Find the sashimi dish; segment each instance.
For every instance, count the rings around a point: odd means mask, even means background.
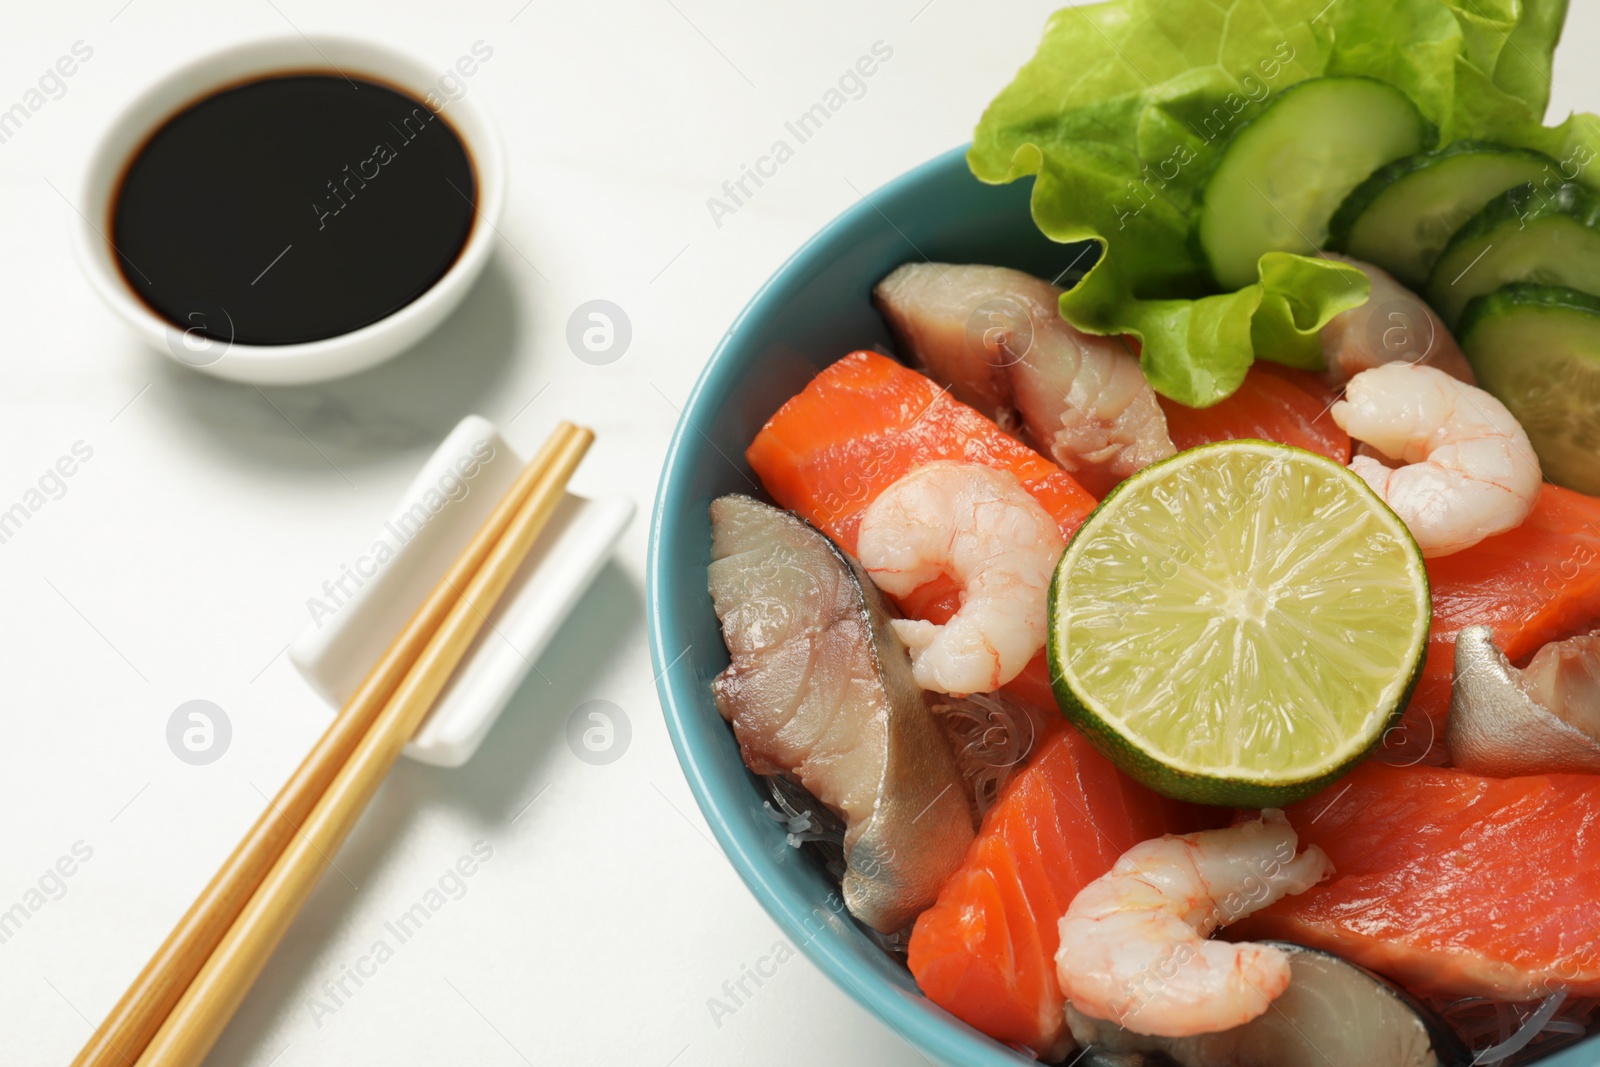
[[[997,262],[932,262],[913,248],[866,293],[885,327],[827,365],[771,415],[744,452],[764,495],[729,494],[710,503],[710,593],[730,659],[710,692],[789,839],[835,877],[850,915],[943,1011],[1030,1059],[1111,1067],[1413,1067],[1533,1063],[1600,1030],[1600,170],[1600,118],[1542,125],[1563,0],[1276,0],[1251,13],[1203,0],[1119,0],[1057,13],[1036,55],[982,117],[967,160],[984,182],[1033,177],[1033,221],[1061,246],[1061,273],[1046,278]]]

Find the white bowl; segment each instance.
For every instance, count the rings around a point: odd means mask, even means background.
[[[365,77],[400,88],[421,100],[437,92],[443,68],[361,39],[329,35],[291,35],[248,42],[206,56],[181,67],[138,95],[110,124],[92,155],[78,201],[74,232],[79,258],[99,294],[144,340],[176,361],[221,378],[267,384],[299,384],[344,376],[376,365],[419,341],[454,309],[486,265],[505,198],[504,157],[496,127],[473,95],[443,103],[440,112],[462,140],[473,163],[477,185],[477,212],[464,247],[446,273],[418,298],[384,318],[344,334],[310,342],[280,345],[231,344],[183,332],[153,311],[133,293],[117,265],[110,241],[112,198],[130,159],[154,130],[181,110],[218,90],[265,75],[325,71]]]

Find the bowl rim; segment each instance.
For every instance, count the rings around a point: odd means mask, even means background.
[[[397,355],[431,331],[456,307],[489,262],[507,194],[504,146],[497,126],[485,105],[467,92],[431,111],[446,122],[468,150],[476,182],[473,224],[454,261],[433,284],[404,306],[359,328],[319,340],[279,345],[229,344],[220,359],[196,364],[176,355],[185,334],[146,305],[131,289],[112,256],[109,225],[116,189],[134,154],[161,125],[191,105],[222,89],[275,75],[329,71],[363,77],[401,89],[421,101],[441,74],[421,55],[368,37],[339,33],[287,34],[253,37],[204,52],[162,72],[144,85],[98,129],[77,184],[70,223],[77,260],[97,294],[141,340],[186,366],[220,378],[265,384],[304,384],[357,373]],[[308,60],[303,54],[308,45],[318,56]]]
[[[698,806],[731,864],[766,912],[806,957],[856,1002],[919,1051],[965,1067],[1013,1067],[1022,1060],[1019,1053],[999,1051],[1003,1047],[949,1013],[935,1026],[926,1009],[945,1011],[919,992],[915,999],[886,984],[864,981],[835,929],[825,926],[820,931],[805,925],[814,916],[793,911],[763,872],[770,861],[745,845],[731,828],[710,789],[704,769],[711,761],[690,748],[686,733],[687,695],[680,700],[670,673],[678,660],[668,660],[663,592],[663,531],[669,512],[667,501],[675,480],[686,476],[686,447],[697,433],[690,416],[704,396],[724,390],[737,373],[726,356],[746,343],[753,319],[771,302],[786,296],[804,274],[804,267],[859,222],[881,215],[875,202],[918,184],[965,158],[969,145],[963,144],[905,171],[843,210],[803,243],[764,282],[734,320],[712,354],[682,408],[662,468],[651,518],[646,571],[646,609],[648,638],[658,694],[674,750]]]

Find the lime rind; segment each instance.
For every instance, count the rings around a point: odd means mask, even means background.
[[[1201,446],[1144,469],[1111,492],[1074,535],[1057,568],[1050,591],[1051,629],[1048,647],[1052,680],[1064,711],[1108,757],[1140,780],[1168,795],[1207,803],[1261,806],[1287,803],[1322,788],[1373,748],[1405,707],[1426,653],[1430,609],[1427,577],[1420,551],[1403,523],[1356,474],[1329,459],[1297,448],[1263,441],[1229,441]]]

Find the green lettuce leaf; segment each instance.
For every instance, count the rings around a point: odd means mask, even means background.
[[[1542,119],[1547,108],[1551,85],[1553,51],[1559,40],[1568,9],[1568,0],[1523,0],[1521,16],[1510,34],[1493,70],[1493,82],[1498,88],[1524,101],[1536,120]]]
[[[1317,333],[1335,314],[1366,302],[1371,283],[1359,269],[1331,260],[1274,252],[1261,257],[1259,282],[1236,291],[1190,299],[1128,299],[1117,272],[1096,267],[1060,300],[1064,317],[1087,332],[1129,334],[1139,339],[1141,367],[1157,391],[1191,407],[1204,407],[1231,394],[1245,377],[1254,353],[1293,366],[1317,370],[1324,365]]]
[[[1094,240],[1102,253],[1081,282],[1061,297],[1062,314],[1081,330],[1138,337],[1144,370],[1157,391],[1189,406],[1210,406],[1233,392],[1256,357],[1311,369],[1323,365],[1315,332],[1334,314],[1365,301],[1369,286],[1358,270],[1331,261],[1273,252],[1262,258],[1258,282],[1235,292],[1218,293],[1190,238],[1199,194],[1229,136],[1261,111],[1274,92],[1319,75],[1364,75],[1387,81],[1407,93],[1441,132],[1441,143],[1473,136],[1541,150],[1561,162],[1561,179],[1600,183],[1600,118],[1577,114],[1555,129],[1540,125],[1549,91],[1550,56],[1565,18],[1564,0],[1112,0],[1091,6],[1067,8],[1051,16],[1036,54],[989,106],[975,132],[968,164],[979,179],[998,184],[1033,175],[1032,212],[1039,229],[1057,241]]]

